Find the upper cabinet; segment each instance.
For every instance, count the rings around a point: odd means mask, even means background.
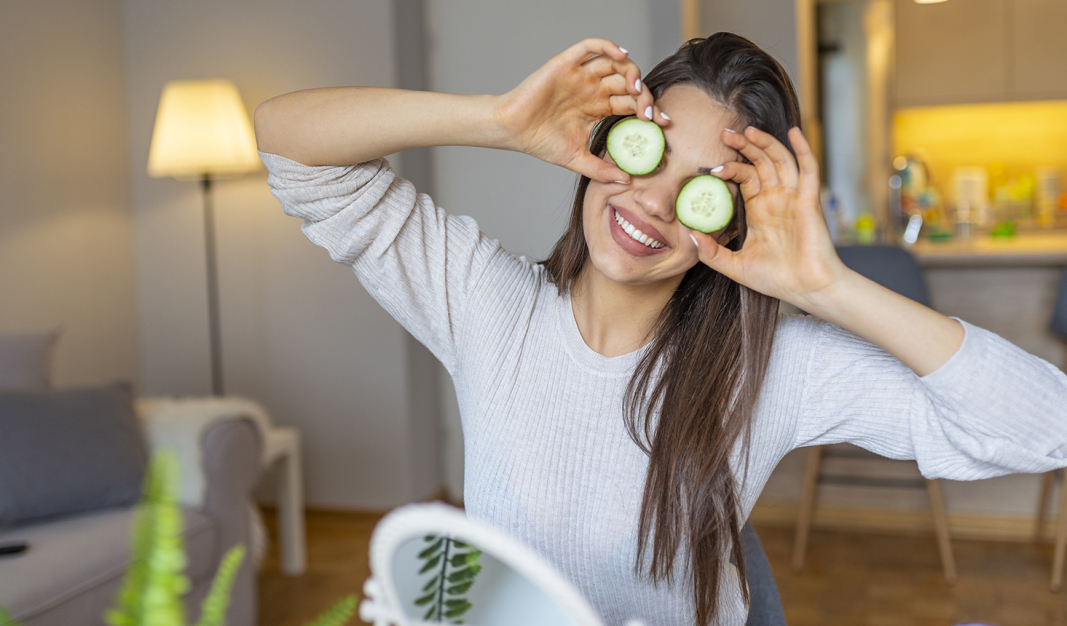
[[[911,0],[896,0],[896,103],[899,107],[1001,101],[1067,98],[1067,41],[1062,34],[1067,20],[1067,0],[949,0],[943,3],[921,5]]]
[[[1014,52],[1012,56],[1011,91],[1014,99],[1030,100],[1067,98],[1067,23],[1067,0],[1011,0],[1014,10],[1010,26]]]

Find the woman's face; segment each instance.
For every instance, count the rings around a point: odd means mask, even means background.
[[[676,218],[675,203],[678,193],[686,182],[728,161],[741,159],[740,153],[722,143],[721,134],[724,128],[742,131],[738,117],[698,88],[685,84],[668,87],[656,102],[660,109],[669,116],[670,122],[663,129],[666,140],[665,154],[659,166],[650,175],[632,176],[629,184],[590,182],[584,198],[583,226],[591,264],[601,274],[613,281],[633,285],[646,285],[669,279],[677,279],[699,261],[689,230]],[[626,233],[620,219],[632,225],[653,241],[651,246],[636,240]],[[737,203],[737,183],[727,181]]]

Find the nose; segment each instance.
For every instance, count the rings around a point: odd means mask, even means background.
[[[632,180],[634,201],[639,204],[646,214],[656,217],[666,222],[674,221],[675,216],[674,205],[678,190],[678,186],[663,172],[658,172],[653,174],[642,176],[635,176]]]

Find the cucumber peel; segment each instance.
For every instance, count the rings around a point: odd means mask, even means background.
[[[608,134],[607,143],[608,153],[621,170],[632,175],[644,175],[650,173],[660,164],[665,148],[665,137],[662,130],[658,124],[636,118],[629,118],[614,125]]]
[[[701,175],[690,180],[681,188],[676,201],[676,213],[680,222],[688,228],[705,233],[710,233],[726,228],[733,216],[733,206],[732,195],[724,181],[712,175]]]

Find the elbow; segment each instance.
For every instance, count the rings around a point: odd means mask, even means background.
[[[255,110],[253,118],[254,133],[258,149],[263,152],[268,153],[277,153],[272,149],[271,140],[271,116],[272,102],[274,98],[261,102]]]

